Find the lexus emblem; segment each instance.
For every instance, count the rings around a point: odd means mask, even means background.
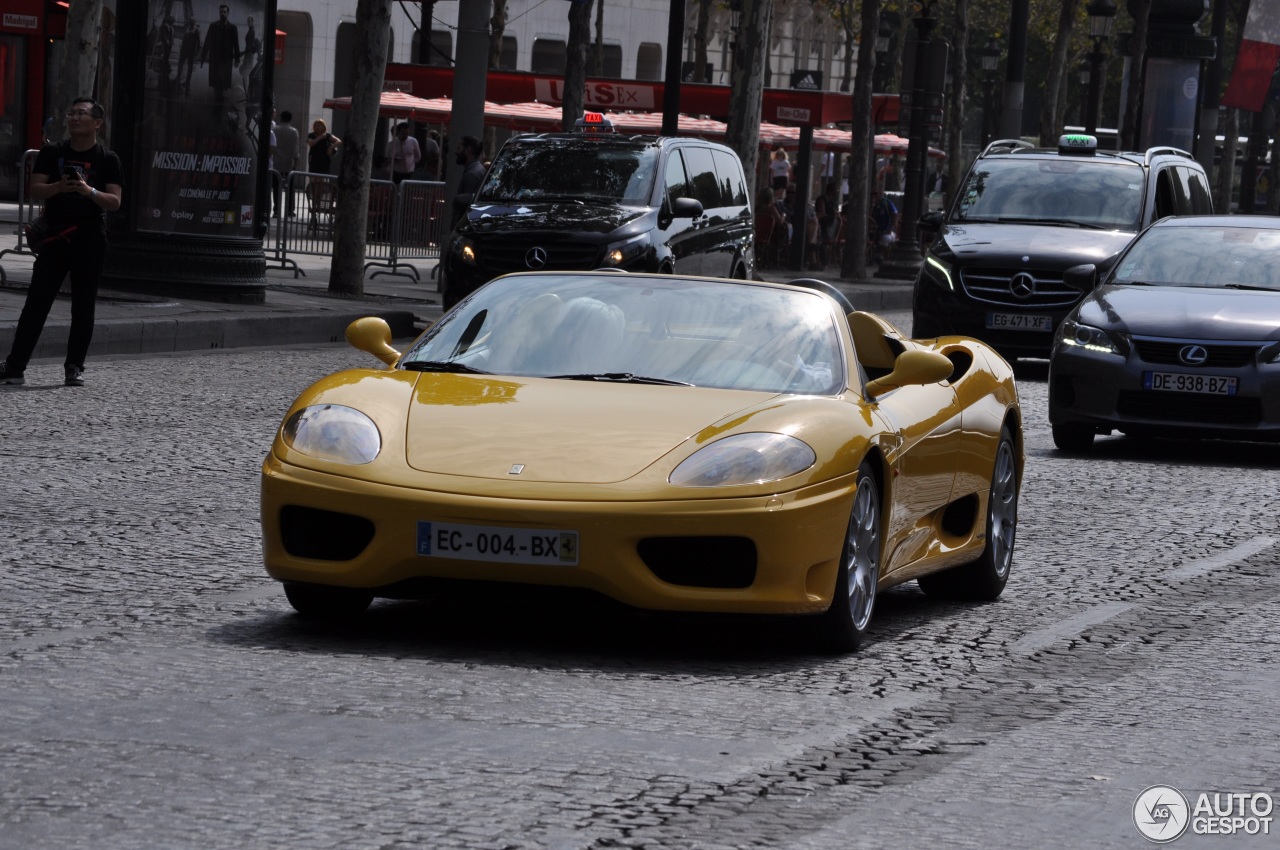
[[[1179,359],[1183,364],[1193,366],[1202,365],[1208,360],[1208,351],[1204,346],[1192,344],[1184,346],[1179,350]]]
[[[533,247],[525,254],[525,261],[528,268],[537,270],[545,267],[549,258],[545,249],[541,247]]]
[[[1033,276],[1025,272],[1015,275],[1010,282],[1010,290],[1013,295],[1020,299],[1026,299],[1031,297],[1035,294],[1036,288],[1036,282]]]

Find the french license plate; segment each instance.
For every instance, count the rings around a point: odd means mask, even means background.
[[[1143,389],[1171,392],[1202,393],[1228,395],[1236,395],[1238,388],[1238,378],[1234,377],[1180,373],[1150,372],[1143,372]]]
[[[1054,328],[1053,317],[1042,315],[999,313],[987,313],[986,324],[987,329],[1038,331],[1051,332]]]
[[[505,563],[564,566],[576,566],[578,562],[578,533],[574,531],[481,526],[464,524],[419,521],[417,527],[417,554],[421,556]]]

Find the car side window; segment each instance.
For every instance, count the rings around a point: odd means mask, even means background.
[[[717,176],[710,149],[695,147],[682,148],[688,170],[689,178],[695,198],[702,203],[704,210],[710,210],[724,206],[719,180]]]
[[[716,170],[720,180],[725,205],[740,207],[748,206],[748,199],[742,169],[736,157],[727,152],[714,149],[713,154]]]
[[[1186,211],[1189,214],[1212,214],[1214,210],[1211,196],[1203,172],[1187,167],[1178,167],[1179,175],[1189,202],[1189,206]]]
[[[673,150],[667,159],[664,176],[665,188],[669,207],[673,208],[676,201],[681,198],[693,196],[689,185],[683,160],[680,150]]]
[[[1152,221],[1179,214],[1180,208],[1178,193],[1175,181],[1173,168],[1166,168],[1159,171],[1157,177],[1154,215]]]

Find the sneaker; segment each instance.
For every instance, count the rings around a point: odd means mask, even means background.
[[[0,383],[15,385],[21,385],[25,383],[24,372],[12,370],[8,365],[6,361],[0,361]]]
[[[75,365],[69,365],[65,367],[65,386],[84,386],[83,370]]]

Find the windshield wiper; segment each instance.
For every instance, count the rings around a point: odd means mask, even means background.
[[[458,362],[434,361],[411,361],[400,365],[407,370],[427,372],[459,373],[472,374],[492,374],[492,373]]]
[[[1228,284],[1223,284],[1223,288],[1254,291],[1268,291],[1273,292],[1278,291],[1272,287],[1234,283],[1230,283]]]
[[[1074,220],[1051,218],[1029,217],[1002,217],[996,220],[1003,222],[1007,222],[1066,226],[1087,229],[1105,229],[1102,225]]]
[[[601,373],[571,374],[548,376],[553,379],[588,381],[594,381],[681,386],[693,386],[693,384],[674,380],[652,377],[639,376],[626,372],[618,372],[614,373]]]

